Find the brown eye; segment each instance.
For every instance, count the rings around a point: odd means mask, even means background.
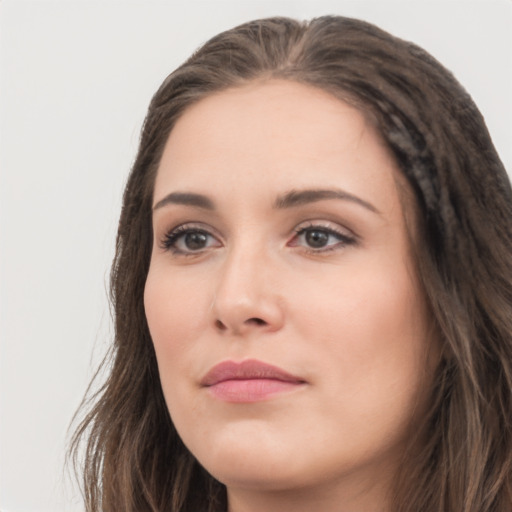
[[[324,247],[328,244],[329,240],[329,233],[323,230],[316,229],[312,229],[305,232],[305,240],[308,245],[313,248],[320,248]]]
[[[205,230],[200,229],[190,226],[184,225],[178,227],[165,235],[161,243],[161,247],[178,255],[182,254],[185,255],[199,253],[204,250],[221,246],[222,244],[212,234]]]
[[[206,247],[208,240],[208,235],[203,232],[198,231],[196,232],[189,232],[185,234],[183,238],[183,242],[187,249],[194,251],[202,249]]]
[[[296,230],[296,234],[288,245],[294,247],[302,247],[314,253],[324,253],[332,250],[339,249],[356,244],[357,240],[355,236],[346,234],[346,233],[330,227],[325,227],[321,225],[310,225],[305,227],[300,227]]]

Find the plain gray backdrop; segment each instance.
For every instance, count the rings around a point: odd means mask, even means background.
[[[278,0],[142,1],[6,1],[0,2],[0,418],[0,509],[5,512],[71,512],[83,510],[78,492],[64,479],[63,466],[67,427],[112,333],[106,290],[123,185],[135,154],[139,131],[149,99],[164,77],[204,41],[221,31],[248,20],[273,15],[285,15],[303,19],[326,14],[339,14],[366,19],[401,37],[419,43],[452,70],[473,97],[486,118],[493,139],[509,172],[512,167],[512,4],[511,0],[377,1]]]

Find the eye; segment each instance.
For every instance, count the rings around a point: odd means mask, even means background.
[[[186,225],[182,225],[172,230],[165,235],[161,243],[161,247],[165,250],[169,250],[176,254],[188,255],[200,252],[213,247],[220,247],[221,243],[209,232],[200,228]]]
[[[344,247],[355,244],[357,240],[355,236],[341,231],[330,226],[314,225],[309,225],[298,228],[294,237],[289,245],[293,247],[298,246],[304,247],[311,252],[324,252]]]

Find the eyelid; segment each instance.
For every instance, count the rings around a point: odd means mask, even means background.
[[[309,230],[313,231],[314,230],[323,231],[335,237],[339,240],[337,244],[332,244],[317,248],[305,245],[303,246],[306,251],[315,254],[320,254],[334,250],[346,248],[347,246],[359,244],[359,237],[352,231],[333,222],[324,220],[309,220],[298,225],[294,230],[294,235],[291,241],[286,244],[292,247],[300,247],[300,245],[291,243],[295,241],[306,232]]]
[[[198,255],[211,248],[211,246],[206,247],[203,249],[195,251],[192,250],[188,251],[178,249],[175,244],[179,239],[188,233],[198,232],[203,233],[216,240],[220,243],[217,247],[222,246],[222,242],[220,237],[211,226],[206,226],[199,222],[184,222],[165,230],[163,234],[160,238],[159,245],[162,250],[174,252],[177,255],[187,256]]]
[[[343,236],[352,238],[359,239],[358,235],[355,234],[351,229],[336,222],[325,219],[315,219],[309,220],[309,219],[300,223],[294,228],[294,232],[296,233],[305,229],[312,229],[316,228],[334,232]]]
[[[289,247],[297,247],[313,254],[320,254],[335,250],[339,250],[351,245],[356,245],[359,241],[359,237],[351,230],[335,222],[324,220],[308,220],[300,223],[294,228],[292,238],[285,244]],[[223,246],[224,243],[220,235],[211,225],[206,225],[201,222],[190,221],[181,223],[166,230],[160,238],[159,245],[162,250],[166,252],[171,252],[177,256],[197,256],[202,254],[209,250]],[[177,244],[183,236],[195,232],[203,233],[217,242],[196,250],[179,248]],[[328,235],[336,238],[338,242],[318,247],[314,247],[305,243],[297,243],[299,237],[303,236],[308,230],[316,230],[326,232]]]

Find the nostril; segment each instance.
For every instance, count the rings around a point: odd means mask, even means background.
[[[220,330],[222,331],[227,329],[227,328],[221,321],[217,319],[215,322],[215,326]]]
[[[269,326],[268,322],[261,318],[257,317],[248,318],[241,323],[236,322],[232,325],[228,323],[223,322],[221,319],[217,319],[214,321],[214,325],[217,331],[220,332],[232,331],[238,333],[245,331],[245,328],[257,327],[262,326]]]
[[[252,323],[258,325],[266,325],[267,321],[266,323],[263,319],[254,317],[255,318],[250,318],[245,322],[250,324]]]

